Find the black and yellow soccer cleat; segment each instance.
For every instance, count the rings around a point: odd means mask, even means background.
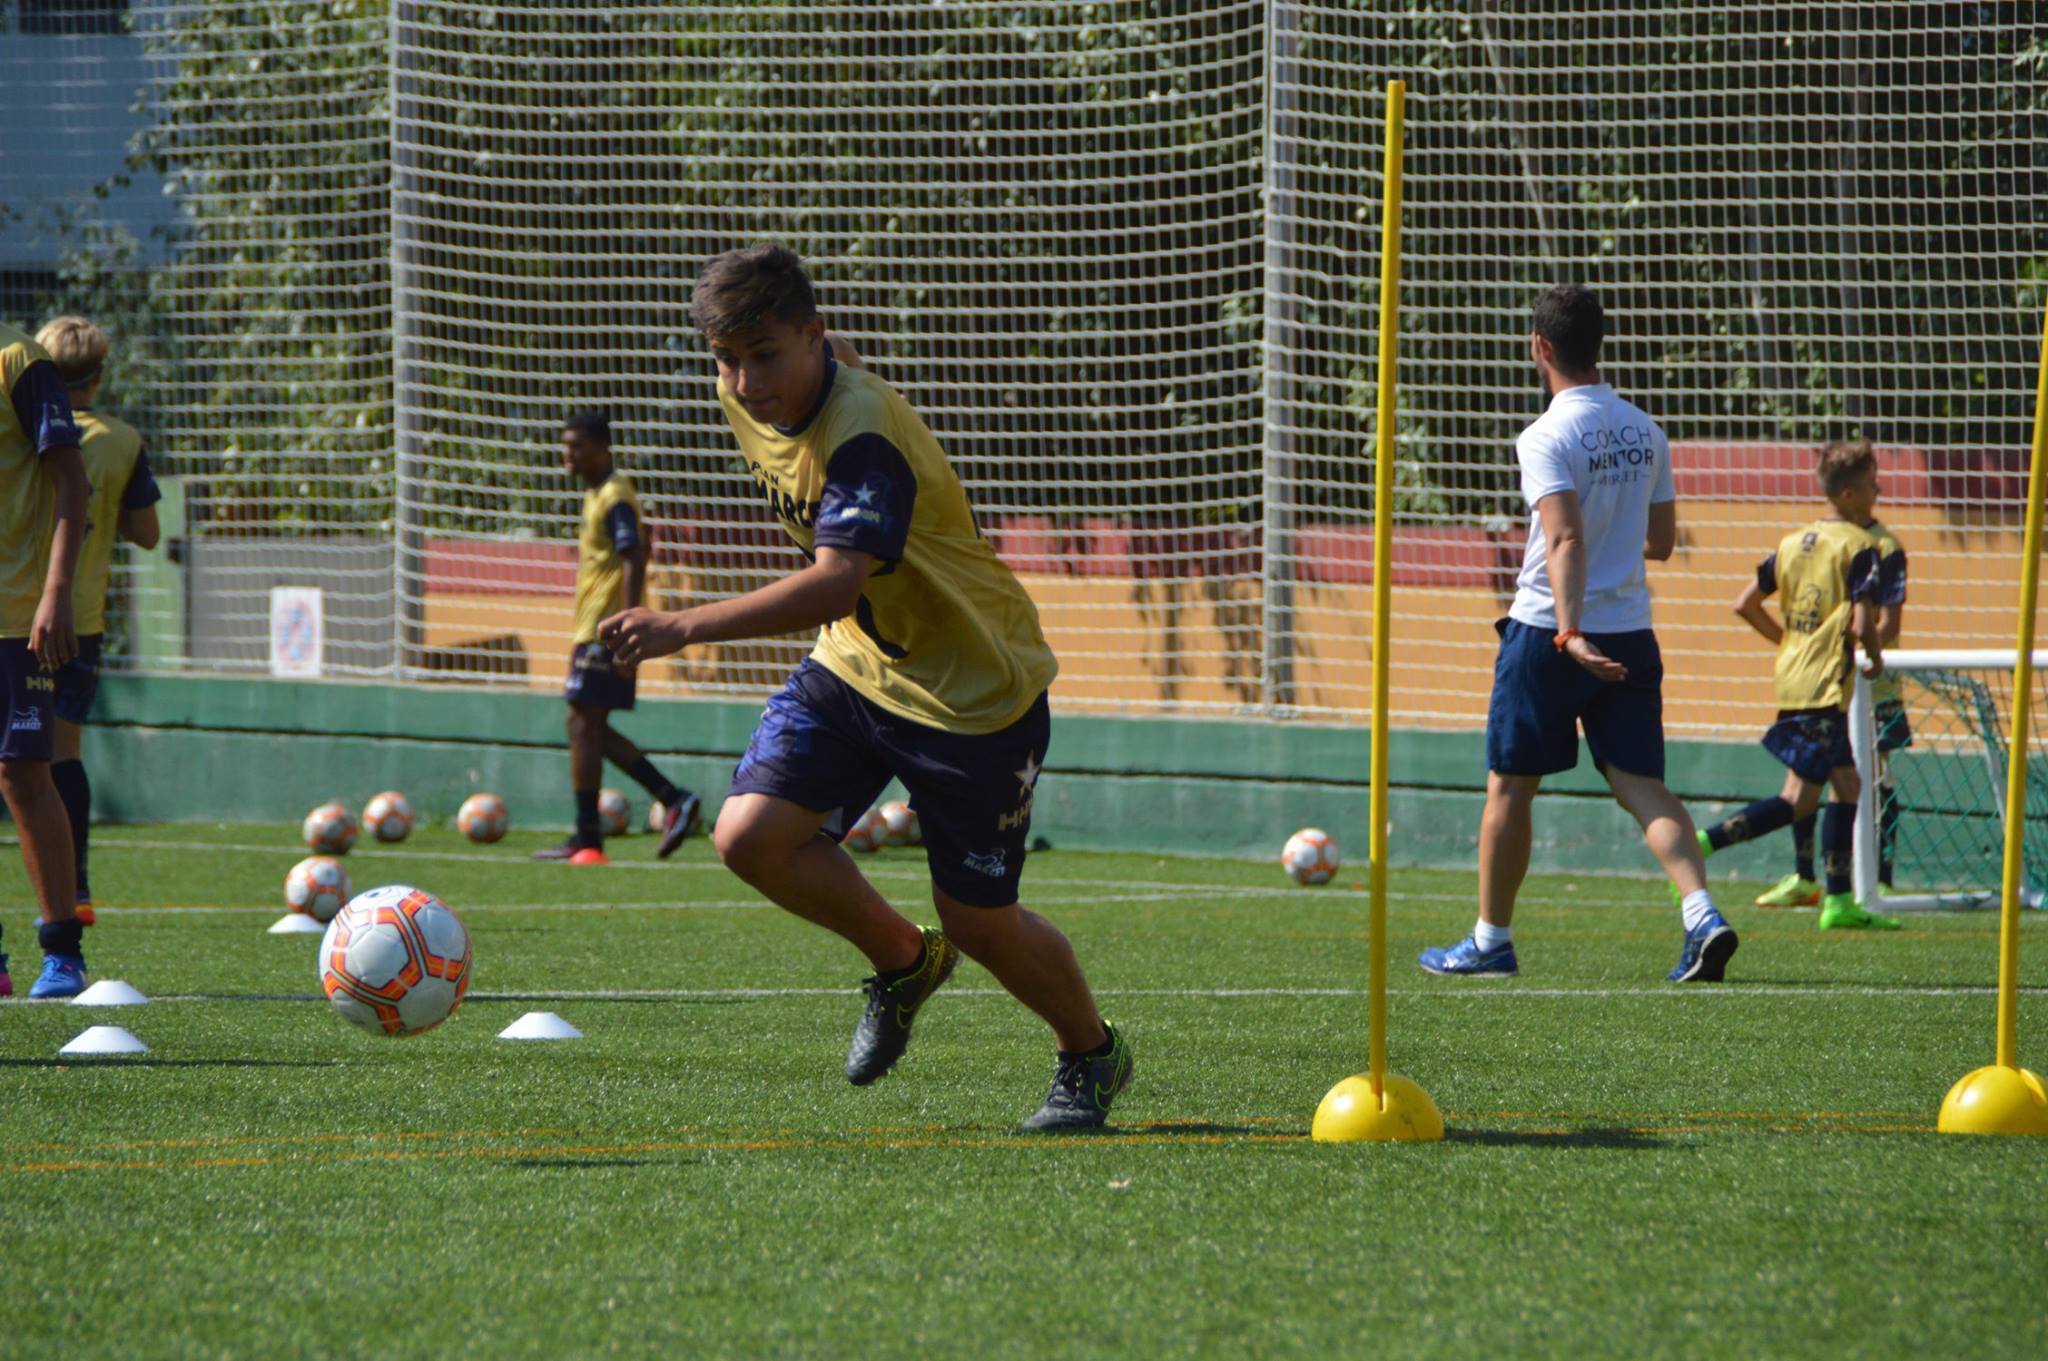
[[[960,958],[959,950],[936,928],[921,928],[925,947],[919,960],[908,968],[889,975],[873,975],[863,981],[867,1002],[849,1048],[845,1070],[848,1081],[857,1086],[869,1085],[887,1073],[904,1053],[909,1040],[912,1023],[919,1008],[952,974]]]
[[[1131,1083],[1134,1069],[1130,1046],[1114,1027],[1104,1022],[1109,1038],[1107,1053],[1095,1054],[1058,1053],[1052,1087],[1041,1109],[1023,1123],[1022,1129],[1033,1132],[1072,1132],[1100,1128],[1105,1122],[1110,1102]]]

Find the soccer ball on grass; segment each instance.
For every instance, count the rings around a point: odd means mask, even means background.
[[[913,846],[922,844],[921,830],[916,813],[907,802],[893,801],[881,805],[875,815],[880,819],[883,835],[882,844],[890,846]]]
[[[1290,836],[1280,856],[1283,869],[1296,884],[1317,885],[1328,883],[1335,875],[1340,863],[1337,846],[1327,833],[1318,828],[1305,828]]]
[[[302,828],[303,839],[308,848],[318,853],[330,855],[345,854],[357,840],[358,826],[353,813],[340,801],[330,801],[317,807],[306,816]]]
[[[289,871],[285,885],[285,899],[290,911],[307,915],[322,923],[330,922],[351,895],[350,881],[346,870],[338,860],[324,855],[315,855],[299,862]]]
[[[481,844],[495,843],[505,835],[509,825],[509,813],[503,800],[492,793],[477,793],[468,797],[458,809],[457,826],[469,841]]]
[[[470,983],[473,958],[468,932],[453,910],[430,894],[407,885],[388,885],[365,891],[342,908],[329,924],[319,951],[321,987],[331,1004],[345,1019],[373,1033],[394,1036],[421,1034],[442,1022],[460,1005]]]
[[[363,829],[380,842],[395,843],[405,840],[413,828],[415,817],[409,801],[397,791],[383,791],[373,796],[365,806],[362,822]]]
[[[625,796],[616,789],[605,788],[600,790],[598,800],[598,811],[601,828],[605,837],[626,836],[630,823],[630,808]]]
[[[841,844],[848,852],[871,853],[886,843],[886,830],[879,809],[868,809],[842,837]]]

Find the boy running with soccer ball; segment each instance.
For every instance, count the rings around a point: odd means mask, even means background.
[[[1775,685],[1780,713],[1761,743],[1789,769],[1780,794],[1755,802],[1698,835],[1705,854],[1770,833],[1812,813],[1826,790],[1834,791],[1819,823],[1825,890],[1819,922],[1820,929],[1897,929],[1899,920],[1870,913],[1856,903],[1850,886],[1854,829],[1860,784],[1849,749],[1846,713],[1857,643],[1865,651],[1867,673],[1876,678],[1883,670],[1878,611],[1883,599],[1903,600],[1903,557],[1887,577],[1885,543],[1867,530],[1878,495],[1876,458],[1866,441],[1830,443],[1819,456],[1818,477],[1834,513],[1786,536],[1736,600],[1735,611],[1777,649]],[[1778,594],[1782,624],[1762,603]]]
[[[846,1063],[847,1080],[861,1086],[882,1077],[905,1051],[915,1013],[967,954],[1051,1027],[1059,1049],[1051,1093],[1025,1129],[1055,1131],[1098,1127],[1133,1073],[1129,1045],[1100,1016],[1072,947],[1058,929],[1017,901],[1036,785],[1051,735],[1046,690],[1057,669],[1030,598],[978,532],[965,492],[938,443],[908,403],[827,332],[801,261],[785,247],[759,244],[709,262],[696,281],[690,310],[718,365],[718,395],[757,485],[807,562],[787,578],[747,594],[668,615],[634,608],[604,620],[600,637],[629,665],[696,645],[818,629],[816,648],[765,710],[718,816],[713,838],[725,865],[787,911],[843,936],[874,968]],[[838,841],[894,776],[907,785],[922,828],[941,930],[921,929],[897,912],[858,871]]]

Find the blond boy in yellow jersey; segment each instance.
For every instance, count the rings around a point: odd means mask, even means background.
[[[596,408],[572,414],[562,425],[561,447],[564,470],[585,488],[579,529],[574,631],[565,693],[575,812],[574,830],[566,843],[534,852],[533,859],[583,866],[606,864],[598,805],[603,764],[608,759],[644,787],[664,811],[657,857],[666,859],[700,824],[699,797],[665,779],[641,749],[612,726],[611,713],[636,707],[637,669],[618,661],[598,636],[602,618],[641,603],[651,542],[634,487],[614,461],[609,414]]]
[[[29,994],[33,997],[64,998],[82,992],[88,980],[82,952],[82,925],[77,916],[68,818],[49,772],[55,734],[55,674],[76,655],[74,579],[85,530],[87,483],[79,448],[80,437],[63,382],[48,354],[25,332],[0,324],[0,488],[0,706],[0,791],[17,825],[25,868],[37,900],[44,965]],[[13,990],[4,954],[0,954],[0,996]]]
[[[1875,454],[1865,441],[1831,443],[1821,453],[1817,472],[1833,513],[1785,536],[1735,602],[1736,613],[1778,648],[1774,681],[1780,714],[1761,742],[1789,769],[1781,794],[1752,803],[1699,835],[1705,853],[1766,835],[1814,811],[1826,789],[1834,792],[1820,822],[1825,888],[1819,924],[1822,929],[1898,927],[1896,919],[1872,915],[1855,902],[1850,883],[1855,815],[1861,785],[1850,754],[1846,717],[1856,645],[1863,647],[1868,675],[1877,676],[1884,670],[1877,612],[1885,591],[1881,546],[1868,529],[1879,492]],[[1773,594],[1779,595],[1782,624],[1762,603]]]
[[[1030,818],[1051,731],[1046,691],[1057,669],[1027,593],[979,534],[965,492],[937,442],[905,400],[827,333],[802,263],[786,248],[762,244],[709,261],[695,283],[691,312],[717,363],[719,397],[758,488],[807,561],[783,580],[739,597],[669,614],[634,608],[605,620],[599,635],[628,663],[702,644],[818,629],[814,651],[767,706],[719,814],[713,839],[725,864],[780,906],[849,940],[875,968],[845,1070],[856,1086],[881,1078],[905,1051],[914,1014],[966,953],[1051,1026],[1058,1048],[1052,1092],[1024,1127],[1049,1132],[1099,1126],[1132,1073],[1129,1046],[1100,1016],[1070,944],[1052,924],[1017,902]],[[906,784],[923,832],[940,929],[920,929],[895,910],[857,869],[838,841],[894,776]]]
[[[77,656],[57,673],[55,751],[50,774],[69,815],[79,919],[90,926],[94,919],[88,869],[92,787],[81,758],[81,729],[88,719],[97,689],[114,548],[118,539],[152,550],[161,536],[155,505],[161,499],[142,435],[128,423],[94,409],[109,354],[109,340],[100,328],[82,317],[57,317],[38,331],[37,340],[50,354],[66,386],[82,437],[80,448],[89,485],[87,529],[75,583]]]

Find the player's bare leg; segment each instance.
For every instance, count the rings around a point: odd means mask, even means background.
[[[67,813],[49,774],[48,761],[0,761],[0,792],[16,824],[24,865],[43,917],[38,934],[46,956],[44,974],[31,989],[31,996],[73,996],[85,986],[85,970],[80,941],[82,926],[76,915],[74,864]]]
[[[966,905],[935,888],[932,893],[945,934],[969,957],[987,969],[1003,987],[1050,1026],[1062,1051],[1082,1052],[1098,1048],[1109,1038],[1084,974],[1066,936],[1048,920],[1018,904],[992,909]]]
[[[925,944],[920,929],[890,906],[838,844],[820,833],[828,814],[805,809],[789,801],[755,792],[730,796],[722,805],[712,839],[724,865],[786,911],[840,935],[864,954],[878,974],[904,969],[916,961]]]
[[[576,825],[573,834],[562,844],[536,851],[531,858],[544,861],[563,861],[575,864],[603,864],[602,833],[597,814],[597,801],[601,783],[608,718],[606,709],[571,702],[566,719],[566,732],[569,750],[571,782],[576,804]]]
[[[1610,766],[1603,772],[1618,803],[1635,818],[1642,828],[1646,845],[1665,870],[1682,897],[1706,888],[1705,865],[1694,825],[1685,807],[1661,781],[1617,770]]]
[[[1532,808],[1541,777],[1509,775],[1489,771],[1487,798],[1480,831],[1479,864],[1479,919],[1497,927],[1511,926],[1517,895],[1528,871],[1532,842]]]

